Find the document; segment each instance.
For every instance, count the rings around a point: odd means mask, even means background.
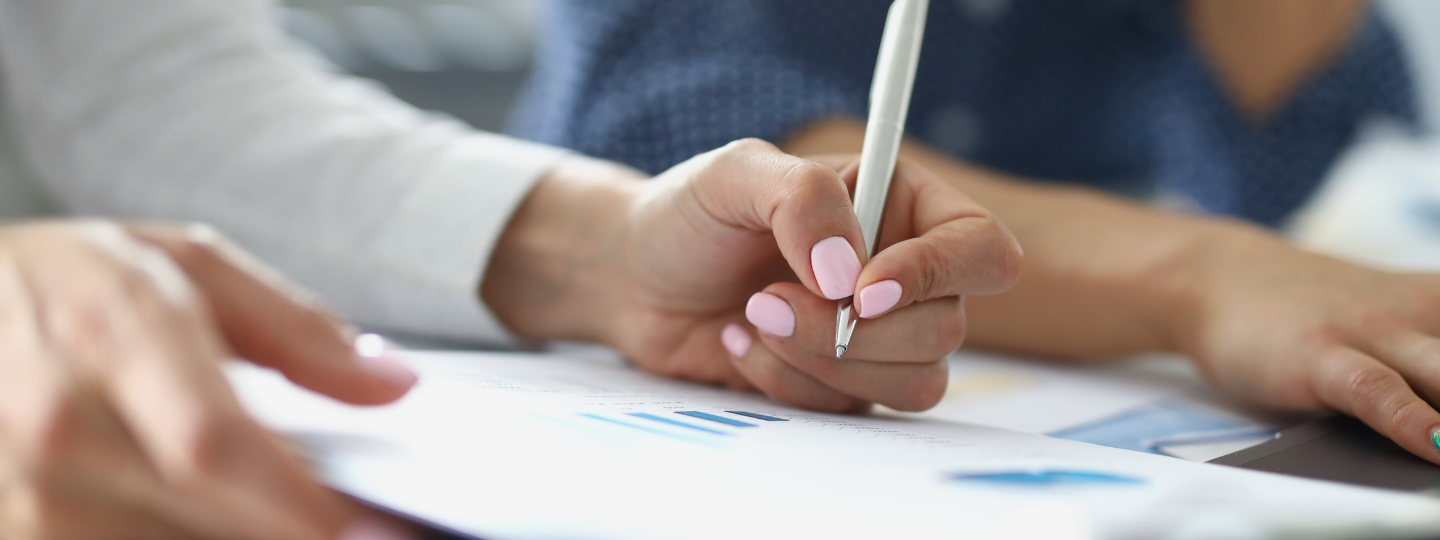
[[[492,539],[927,538],[1195,538],[1335,537],[1361,530],[1397,536],[1440,532],[1440,501],[1412,495],[1253,472],[950,420],[884,413],[860,417],[791,410],[760,396],[654,377],[627,367],[554,355],[434,352],[409,354],[422,380],[400,403],[379,407],[345,406],[295,387],[273,372],[247,365],[229,366],[230,378],[247,409],[302,448],[328,485],[383,508],[466,534]]]

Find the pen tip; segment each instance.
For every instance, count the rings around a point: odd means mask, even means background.
[[[844,345],[835,345],[836,359],[842,358],[846,351],[847,351],[847,347]]]

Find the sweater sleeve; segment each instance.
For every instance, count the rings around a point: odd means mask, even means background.
[[[477,296],[490,253],[513,212],[536,182],[565,154],[562,150],[473,130],[451,119],[414,110],[368,82],[332,73],[291,47],[274,23],[273,6],[266,0],[0,0],[0,54],[8,100],[29,159],[49,191],[71,211],[98,216],[208,222],[322,297],[329,305],[363,326],[425,337],[502,344],[512,339]]]

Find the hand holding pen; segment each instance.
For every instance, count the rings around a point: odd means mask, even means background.
[[[749,331],[738,326],[725,329],[727,347],[738,334],[748,348],[731,348],[737,369],[763,391],[786,404],[821,410],[856,410],[871,401],[900,410],[925,410],[935,405],[943,395],[947,380],[945,357],[963,343],[966,325],[963,295],[1003,293],[1017,281],[1022,255],[1016,239],[988,211],[920,166],[902,160],[896,168],[875,257],[861,266],[858,226],[842,224],[847,233],[818,240],[803,262],[787,256],[801,283],[775,282],[749,300],[745,316],[758,332],[758,346],[749,346]],[[865,320],[856,325],[849,349],[842,359],[833,355],[835,301],[853,294],[857,316]],[[819,157],[817,161],[839,168],[844,186],[854,186],[859,168],[853,158]]]
[[[924,0],[899,0],[889,19],[877,79],[872,131],[859,164],[851,157],[797,158],[759,140],[740,141],[689,160],[645,183],[635,171],[574,158],[538,184],[498,245],[481,294],[510,329],[526,339],[598,341],[615,348],[641,368],[658,374],[760,391],[785,404],[818,410],[852,411],[876,402],[899,410],[923,410],[939,402],[947,385],[946,356],[958,347],[966,334],[962,295],[999,293],[1017,281],[1021,256],[1016,239],[986,209],[920,167],[895,160],[923,22]],[[853,327],[843,358],[836,358],[836,301],[854,296],[852,313],[866,320]]]
[[[1017,280],[1021,256],[1015,239],[990,212],[925,169],[902,161],[896,170],[875,257],[863,265],[862,233],[849,196],[859,170],[853,157],[797,158],[759,140],[736,142],[683,163],[649,181],[630,170],[577,160],[559,167],[533,191],[528,202],[516,214],[489,267],[481,295],[515,334],[531,340],[581,340],[605,343],[650,373],[761,391],[782,403],[816,410],[855,411],[875,402],[900,410],[923,410],[939,402],[947,385],[946,357],[965,337],[965,318],[960,295],[1002,292]],[[855,294],[863,320],[844,359],[834,358],[835,300]],[[590,174],[597,168],[610,171],[612,182]]]

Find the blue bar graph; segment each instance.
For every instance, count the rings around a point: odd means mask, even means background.
[[[720,435],[730,435],[730,433],[725,432],[674,420],[648,413],[626,413],[632,416],[667,424]]]
[[[684,415],[720,423],[737,427],[758,427],[754,424],[740,421],[711,414],[698,411],[677,411],[676,414]]]
[[[689,440],[689,438],[681,437],[663,430],[651,428],[646,426],[639,425],[591,413],[581,413],[581,416],[609,423],[643,431],[654,434],[679,438],[683,440]]]
[[[1045,434],[1052,437],[1142,452],[1164,454],[1157,446],[1176,440],[1203,438],[1202,435],[1228,435],[1247,432],[1263,433],[1265,427],[1250,420],[1210,408],[1175,400],[1164,400],[1128,410],[1094,422]]]
[[[1137,485],[1146,483],[1143,479],[1133,477],[1090,471],[1056,470],[1041,470],[1039,471],[1015,471],[984,473],[956,474],[951,477],[953,480],[994,484],[1026,486],[1091,485]]]
[[[778,421],[789,421],[786,419],[780,418],[756,413],[741,411],[726,411],[724,412],[748,417],[760,420],[773,422]]]

